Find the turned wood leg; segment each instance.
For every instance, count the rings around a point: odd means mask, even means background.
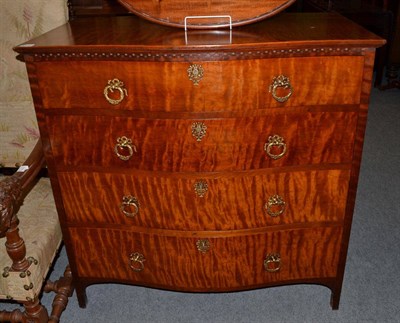
[[[21,310],[16,309],[16,310],[10,312],[8,311],[0,311],[0,322],[23,322],[24,318],[23,312],[19,311]]]
[[[68,299],[72,294],[73,290],[72,279],[72,274],[69,265],[65,269],[64,275],[60,279],[55,282],[48,281],[45,286],[44,289],[45,292],[50,292],[52,291],[56,293],[55,297],[52,304],[52,311],[50,316],[49,323],[55,323],[59,322],[61,314],[65,309],[68,303]]]
[[[10,227],[6,233],[6,240],[5,247],[6,245],[6,250],[13,262],[11,267],[13,271],[18,271],[20,272],[25,271],[30,267],[30,262],[26,258],[26,249],[24,240],[20,237],[19,232],[18,224],[19,222],[17,218],[13,218]]]
[[[48,315],[47,311],[44,306],[40,303],[38,298],[36,298],[32,301],[25,302],[23,303],[25,310],[23,314],[24,317],[23,322],[36,323],[47,323],[49,318]]]
[[[19,310],[15,310],[11,312],[1,311],[0,314],[0,322],[7,322],[38,323],[48,323],[49,317],[46,308],[40,303],[38,298],[31,301],[23,302],[23,305],[26,311],[22,312]]]

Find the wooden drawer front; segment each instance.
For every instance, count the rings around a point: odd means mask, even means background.
[[[58,173],[68,223],[88,224],[121,224],[127,226],[134,226],[165,229],[186,230],[227,230],[257,228],[278,225],[302,223],[342,221],[346,203],[349,171],[334,170],[280,173],[265,175],[250,175],[233,173],[229,175],[213,177],[201,177],[177,175],[163,176],[136,174],[131,176],[119,174],[99,173]],[[195,187],[200,181],[207,184],[207,189],[202,197],[195,193]],[[137,198],[131,204],[124,202],[124,196],[131,196]],[[283,200],[278,204],[276,194]],[[130,214],[125,215],[122,210]]]
[[[357,112],[323,112],[313,113],[273,114],[267,117],[195,120],[179,120],[165,119],[153,120],[112,117],[68,116],[47,116],[47,125],[50,136],[53,154],[57,165],[70,167],[85,166],[123,167],[133,169],[171,171],[207,171],[242,170],[284,166],[329,163],[347,163],[351,161],[357,118]],[[269,137],[274,135],[282,137],[287,148],[285,155],[279,159],[270,158],[264,150]],[[114,153],[118,138],[125,137],[132,140],[136,152],[131,151],[132,157],[128,160],[122,160]],[[207,128],[205,137],[198,141],[192,134],[192,126],[195,121],[202,121]],[[282,153],[282,147],[272,146],[279,149],[270,151],[276,155]],[[130,153],[126,149],[122,153]]]
[[[171,231],[171,236],[139,233],[121,230],[78,228],[69,228],[79,277],[89,277],[102,279],[117,280],[179,290],[204,291],[218,291],[248,288],[265,285],[269,283],[284,282],[306,279],[335,277],[339,258],[342,229],[338,227],[303,229],[248,235],[213,238],[177,237]],[[280,270],[276,272],[267,272],[263,267],[267,254],[280,253]],[[196,244],[198,240],[209,240],[209,250],[203,253],[198,250]],[[142,264],[138,261],[130,262],[131,253],[139,253],[145,258]],[[143,266],[143,270],[137,272],[130,269],[130,264],[139,269]]]
[[[234,111],[284,106],[300,106],[334,104],[358,104],[360,100],[360,88],[362,77],[363,57],[348,57],[333,56],[326,57],[288,58],[206,62],[194,62],[204,69],[203,77],[196,86],[189,78],[187,70],[192,63],[184,62],[141,62],[83,61],[41,62],[36,64],[43,107],[48,108],[93,108],[124,109],[151,111]],[[269,91],[273,78],[280,75],[288,76],[293,89],[293,95],[284,103],[277,102]],[[115,105],[109,103],[103,94],[109,80],[114,79],[122,81],[127,92],[122,102]],[[119,90],[108,91],[108,96],[113,99],[119,99],[121,94]],[[278,96],[284,96],[289,93],[278,93]]]

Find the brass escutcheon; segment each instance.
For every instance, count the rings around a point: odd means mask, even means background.
[[[199,143],[201,141],[206,134],[207,128],[207,126],[202,122],[194,122],[193,124],[192,122],[191,130],[192,134],[196,139]]]
[[[290,83],[289,77],[287,77],[283,75],[280,75],[273,78],[272,83],[269,87],[269,91],[272,95],[275,100],[281,103],[285,102],[286,101],[292,96],[293,92],[293,88]],[[282,97],[278,96],[276,92],[278,88],[282,88],[290,90],[289,91],[287,95]]]
[[[137,198],[133,196],[129,195],[127,196],[123,196],[123,198],[122,202],[120,206],[120,210],[122,211],[125,216],[133,218],[134,217],[138,214],[139,210],[139,206],[140,206]],[[127,209],[133,209],[131,212],[127,211]]]
[[[108,80],[108,84],[104,89],[103,94],[106,99],[110,104],[115,105],[119,104],[124,99],[125,95],[128,96],[127,91],[124,87],[124,83],[121,81],[115,78],[116,79]],[[111,93],[115,92],[113,91],[115,90],[119,91],[120,95],[118,99],[113,99],[109,97],[109,92]]]
[[[282,214],[285,210],[286,204],[282,197],[278,195],[274,195],[269,197],[268,201],[265,205],[264,207],[267,213],[272,217],[276,217]]]
[[[287,150],[287,147],[285,143],[283,138],[277,135],[273,135],[268,137],[267,143],[265,143],[264,148],[264,149],[268,156],[275,160],[280,158],[284,156]],[[275,154],[270,151],[274,147],[279,147],[281,148],[281,152],[279,154]]]
[[[265,259],[264,262],[264,267],[265,271],[272,273],[278,272],[281,268],[281,261],[280,254],[278,253],[269,253],[271,254],[267,254]]]
[[[188,75],[189,79],[190,80],[197,86],[203,77],[204,73],[204,70],[202,66],[197,64],[191,64],[187,70]]]
[[[204,197],[208,190],[208,185],[206,181],[204,180],[197,180],[194,185],[194,189],[197,196],[200,197]]]
[[[144,265],[145,257],[141,254],[137,252],[133,253],[131,253],[129,257],[129,261],[130,261],[129,265],[132,270],[136,272],[140,272],[144,269]]]
[[[199,239],[201,240],[197,240],[196,243],[197,250],[201,252],[202,253],[207,253],[210,248],[210,241],[207,239]]]
[[[121,160],[126,161],[130,159],[137,150],[136,146],[132,144],[132,140],[124,136],[122,137],[117,138],[117,143],[114,148],[115,153]],[[126,151],[128,153],[126,154],[122,154],[121,155],[120,150]]]

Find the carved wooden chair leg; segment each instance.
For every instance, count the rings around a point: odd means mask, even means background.
[[[15,323],[19,322],[26,323],[48,323],[49,321],[48,313],[46,309],[40,302],[37,297],[33,300],[22,303],[26,311],[23,312],[17,309],[9,312],[3,311],[0,312],[0,322],[10,322]]]
[[[72,296],[73,290],[72,278],[72,274],[69,265],[65,269],[63,277],[58,280],[54,282],[48,280],[44,288],[44,292],[55,292],[56,294],[52,304],[52,311],[50,316],[49,323],[55,323],[59,322],[61,314],[67,306],[69,297]]]
[[[48,313],[46,309],[40,302],[37,296],[34,300],[25,302],[23,303],[25,310],[23,314],[24,318],[23,318],[22,322],[37,323],[47,323],[48,321]]]
[[[23,322],[23,312],[21,312],[21,311],[17,309],[9,312],[4,311],[0,311],[0,322]]]

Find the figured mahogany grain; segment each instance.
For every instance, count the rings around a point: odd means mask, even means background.
[[[146,170],[173,171],[204,171],[244,170],[294,165],[302,165],[326,163],[347,163],[351,161],[355,126],[357,119],[357,112],[314,112],[286,114],[282,111],[274,112],[265,117],[189,120],[191,119],[139,119],[115,117],[66,115],[62,116],[47,116],[46,121],[52,148],[52,153],[58,167],[76,168],[80,166],[91,166],[132,168]],[[275,160],[266,155],[263,147],[271,135],[278,135],[285,139],[288,151],[282,158]],[[118,158],[114,151],[117,139],[123,136],[130,138],[137,149],[129,161],[124,161]],[[207,127],[207,134],[199,143],[192,134],[191,129],[192,123],[198,121],[203,122]]]
[[[86,277],[123,280],[133,284],[137,283],[172,289],[196,291],[218,291],[242,289],[246,286],[254,287],[278,281],[282,282],[299,279],[332,277],[336,275],[340,247],[341,227],[332,227],[278,231],[269,233],[241,235],[225,238],[222,231],[219,237],[208,238],[211,247],[208,252],[202,253],[197,250],[195,232],[193,238],[179,238],[179,232],[172,231],[167,235],[148,234],[125,230],[79,228],[71,227],[67,230],[71,236],[74,256],[78,259],[77,270],[79,277]],[[265,272],[263,264],[266,254],[279,252],[281,256],[281,271],[274,273]],[[133,272],[129,266],[129,255],[134,252],[139,252],[146,258],[143,272]]]
[[[331,57],[318,57],[263,59],[214,62],[128,62],[121,64],[115,61],[92,62],[88,61],[74,62],[41,62],[36,65],[44,108],[104,108],[112,110],[123,109],[149,111],[232,111],[266,109],[275,107],[347,104],[358,104],[360,99],[360,89],[363,61],[362,56],[333,56]],[[269,90],[274,77],[284,75],[289,77],[294,92],[287,102],[281,103],[275,100]],[[103,92],[109,81],[116,78],[123,82],[128,94],[120,104],[112,105],[105,99]],[[204,70],[204,76],[197,86],[189,79],[187,70],[192,63],[200,64]],[[56,82],[61,77],[64,82]],[[280,95],[285,96],[287,92]]]
[[[86,305],[84,287],[91,282],[118,282],[190,291],[227,291],[290,283],[320,283],[332,288],[332,308],[338,308],[353,213],[367,113],[375,48],[385,44],[383,40],[337,14],[282,14],[261,22],[228,30],[189,31],[152,24],[136,17],[78,19],[15,48],[26,62],[44,149],[80,306]],[[285,104],[277,103],[268,92],[272,77],[286,73],[293,87],[293,94]],[[106,102],[103,93],[107,80],[120,77],[129,92],[122,104],[112,106]],[[273,160],[264,153],[264,145],[271,134],[283,137],[288,151],[281,159]],[[262,211],[269,194],[280,194],[288,204],[282,216],[271,219]],[[124,194],[138,195],[140,205],[139,216],[132,219],[121,218],[119,207]],[[138,150],[129,161],[121,161],[114,152],[117,137],[130,137]],[[282,269],[277,273],[266,273],[262,266],[266,253],[281,253]],[[187,68],[192,62],[204,66],[204,77],[197,86],[187,79]],[[129,268],[129,254],[140,251],[146,258],[144,271],[136,273]],[[192,122],[204,122],[208,132],[200,142],[191,135]],[[193,182],[199,179],[207,180],[208,191],[202,199],[194,195]],[[212,248],[206,253],[200,253],[194,244],[200,239],[209,239]]]
[[[276,14],[292,4],[296,0],[252,0],[230,1],[218,0],[210,1],[188,0],[184,1],[170,0],[157,1],[117,0],[130,11],[144,18],[157,23],[170,26],[183,27],[185,26],[184,18],[190,16],[204,16],[227,15],[231,16],[233,26],[243,25],[267,18]],[[228,20],[226,19],[193,19],[187,21],[187,25],[192,28],[216,28],[227,25]]]
[[[80,224],[94,225],[99,224],[110,224],[149,228],[184,230],[235,230],[266,227],[276,225],[321,222],[339,222],[343,220],[347,193],[347,185],[350,173],[346,170],[322,170],[318,171],[288,172],[273,174],[250,175],[245,173],[237,173],[214,175],[198,174],[194,176],[171,174],[136,174],[128,175],[118,174],[77,172],[59,173],[59,181],[62,191],[66,214],[66,219],[71,225]],[[276,218],[271,216],[264,210],[269,197],[277,194],[282,197],[286,203],[284,213]],[[140,206],[138,215],[132,218],[126,217],[120,209],[123,197],[128,195],[137,197]],[[207,181],[208,189],[202,198],[195,194],[194,185],[199,180]],[[163,216],[153,216],[159,213]]]

